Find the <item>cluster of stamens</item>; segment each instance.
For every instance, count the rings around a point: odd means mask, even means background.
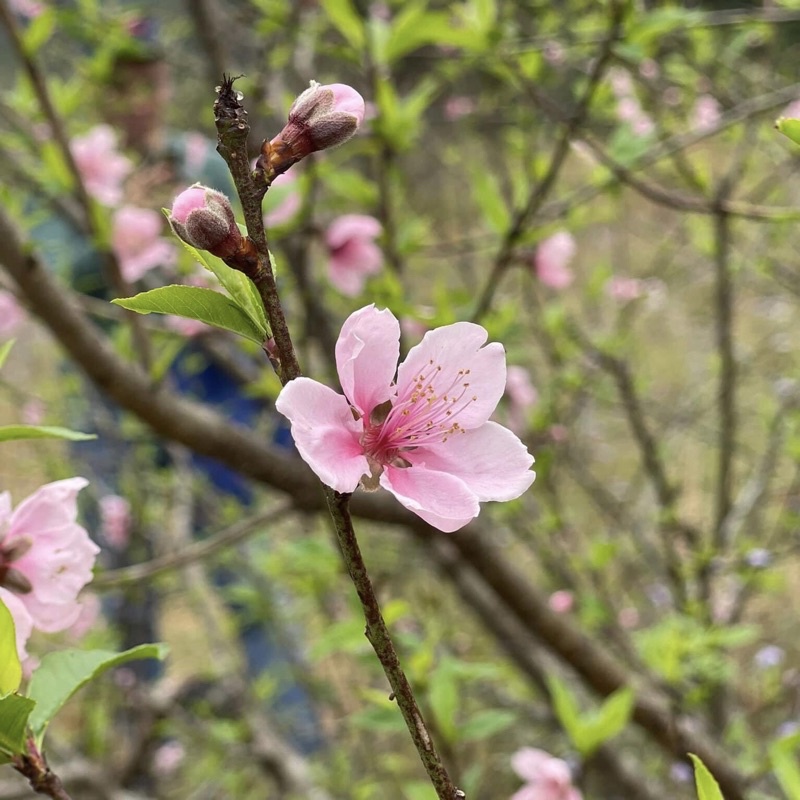
[[[11,565],[22,556],[33,546],[29,538],[17,539],[12,545],[4,547],[0,545],[0,586],[18,594],[26,594],[32,591],[31,583],[26,576]]]
[[[368,419],[364,418],[364,433],[361,440],[367,455],[381,464],[395,463],[400,453],[427,444],[447,441],[450,436],[466,432],[456,418],[478,397],[469,393],[469,369],[459,370],[450,385],[440,395],[435,383],[443,368],[430,359],[427,371],[420,374],[397,396],[384,420],[377,424]]]

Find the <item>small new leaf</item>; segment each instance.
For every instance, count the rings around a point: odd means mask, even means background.
[[[30,717],[29,725],[40,746],[48,725],[60,708],[84,685],[110,668],[132,660],[154,658],[163,660],[169,650],[165,644],[144,644],[120,653],[100,650],[88,651],[69,649],[49,653],[43,657],[41,664],[34,673],[29,685],[28,694],[37,705]]]
[[[690,753],[689,756],[694,764],[696,788],[699,800],[724,800],[722,793],[716,780],[698,756]]]
[[[210,289],[180,285],[170,285],[141,293],[132,297],[113,299],[112,303],[141,314],[157,313],[170,314],[200,321],[219,328],[227,330],[245,337],[261,345],[266,337],[266,331],[255,324],[249,315],[233,299]]]
[[[88,434],[60,427],[54,426],[12,425],[0,426],[0,442],[4,441],[28,439],[59,439],[73,441],[83,441],[98,438],[93,434]]]
[[[800,144],[800,119],[781,117],[776,120],[775,126],[778,131],[786,136],[796,144]]]
[[[6,695],[17,690],[21,682],[22,670],[17,651],[15,627],[13,617],[4,603],[0,600],[0,695]]]

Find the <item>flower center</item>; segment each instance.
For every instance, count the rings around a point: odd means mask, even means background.
[[[443,367],[430,360],[426,368],[398,390],[397,398],[383,421],[365,418],[361,443],[368,458],[382,465],[409,466],[401,454],[423,445],[446,442],[450,436],[466,432],[457,419],[468,406],[477,400],[477,396],[470,393],[469,369],[461,369],[450,379],[443,377]]]
[[[32,586],[28,578],[19,570],[11,565],[24,555],[32,545],[32,540],[28,537],[16,539],[13,544],[0,548],[0,586],[18,594],[26,594],[32,591]]]

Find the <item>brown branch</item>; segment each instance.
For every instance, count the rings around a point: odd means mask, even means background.
[[[36,793],[46,795],[56,800],[71,800],[71,796],[65,790],[60,778],[50,769],[44,756],[38,749],[30,736],[27,743],[27,753],[12,756],[12,764],[15,769],[28,779],[31,787]]]

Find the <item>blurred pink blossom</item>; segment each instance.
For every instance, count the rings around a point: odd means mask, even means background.
[[[486,329],[465,321],[431,330],[398,367],[401,327],[392,313],[369,305],[353,313],[345,322],[336,345],[336,363],[343,395],[307,377],[296,378],[285,385],[274,406],[290,420],[292,435],[301,456],[323,482],[338,492],[351,493],[360,485],[368,489],[385,488],[404,506],[441,531],[450,532],[460,529],[478,515],[483,501],[506,501],[519,497],[534,482],[533,457],[511,431],[489,420],[505,388],[505,354],[501,343],[487,343]]]
[[[203,134],[196,132],[188,132],[184,138],[184,149],[186,168],[187,174],[199,174],[203,169],[211,148],[210,142]]]
[[[89,483],[85,479],[76,477],[44,485],[23,501],[12,511],[10,494],[6,491],[0,495],[0,586],[14,593],[25,606],[36,628],[46,632],[60,631],[70,627],[80,615],[81,606],[77,599],[78,593],[92,578],[92,569],[99,549],[90,539],[86,530],[76,522],[78,492]]]
[[[285,224],[293,219],[300,210],[302,205],[302,199],[297,187],[297,177],[295,171],[289,171],[277,176],[273,181],[265,199],[267,211],[264,217],[264,224],[268,229]]]
[[[383,263],[383,253],[374,240],[382,234],[382,227],[379,221],[373,217],[365,215],[349,214],[338,217],[330,224],[325,234],[325,241],[329,255],[328,268],[329,280],[345,296],[356,296],[361,292],[367,276],[375,274],[380,271]]]
[[[567,427],[561,424],[553,424],[548,430],[549,438],[555,443],[564,443],[569,437],[569,433]]]
[[[174,263],[176,259],[176,250],[171,241],[161,237],[163,226],[163,218],[161,214],[153,210],[124,205],[114,213],[112,227],[112,248],[118,260],[123,279],[132,284],[153,268]]]
[[[447,120],[452,121],[456,121],[473,113],[476,109],[476,104],[474,99],[466,96],[452,96],[445,101],[444,110],[444,115]]]
[[[123,549],[127,544],[130,535],[131,519],[131,507],[127,499],[118,495],[106,495],[99,500],[100,520],[104,539],[115,549]]]
[[[649,57],[641,61],[639,65],[639,74],[644,78],[648,80],[653,80],[660,76],[660,69],[657,62]]]
[[[577,247],[573,237],[569,232],[561,230],[555,233],[538,244],[534,258],[535,273],[543,285],[558,290],[568,287],[574,281],[574,275],[569,265],[575,255]]]
[[[10,9],[14,14],[27,19],[34,19],[44,12],[46,7],[44,3],[38,2],[34,0],[9,0]]]
[[[551,595],[548,600],[548,605],[553,612],[560,614],[568,613],[574,606],[574,595],[571,591],[565,590],[558,590]]]
[[[167,777],[172,774],[178,769],[185,758],[186,754],[185,747],[178,741],[172,740],[160,745],[153,755],[153,769],[154,773],[162,777]]]
[[[4,290],[0,290],[0,339],[7,338],[11,336],[14,332],[25,320],[27,316],[25,311],[13,293]]]
[[[607,294],[613,299],[624,302],[630,301],[639,298],[643,292],[643,282],[638,279],[612,276],[606,284],[605,289]]]
[[[39,398],[34,397],[25,402],[22,408],[21,415],[24,423],[30,425],[40,425],[45,418],[46,408],[44,401]]]
[[[791,118],[800,118],[800,99],[797,99],[785,107],[780,116]]]
[[[630,72],[619,67],[613,67],[608,72],[608,79],[611,85],[614,95],[618,98],[625,97],[634,94],[634,85]]]
[[[511,800],[583,800],[580,791],[573,786],[569,765],[563,760],[552,756],[543,750],[526,747],[513,754],[511,758],[512,769],[527,783],[512,796]]]
[[[88,193],[103,205],[116,206],[121,202],[123,195],[123,182],[133,169],[133,163],[117,150],[117,135],[109,125],[97,125],[84,135],[73,138],[70,144],[70,149]]]
[[[714,129],[720,120],[722,112],[719,102],[711,94],[705,94],[698,97],[695,102],[690,119],[690,127],[695,130],[703,132]]]
[[[550,40],[545,43],[542,52],[542,54],[545,60],[552,66],[557,66],[565,62],[566,56],[566,51],[563,45],[559,42],[555,40]]]
[[[627,607],[620,610],[618,614],[617,621],[622,628],[629,629],[633,628],[639,623],[640,617],[639,611],[633,607]]]
[[[535,405],[538,400],[538,392],[531,382],[530,373],[525,368],[515,365],[509,365],[507,369],[505,393],[509,400],[508,424],[510,428],[518,434],[525,430],[527,414],[530,408]]]

